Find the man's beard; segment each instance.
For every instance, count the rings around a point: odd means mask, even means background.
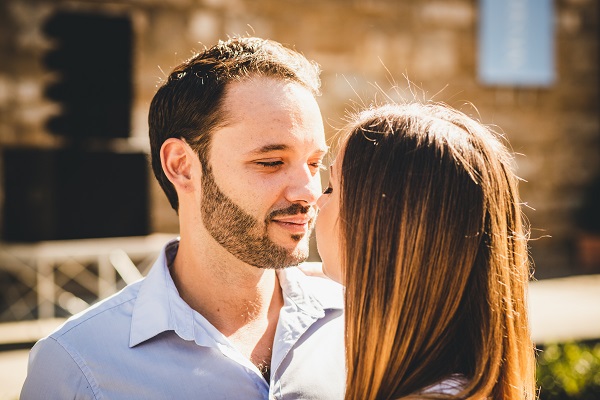
[[[295,203],[284,209],[272,211],[262,224],[255,218],[244,211],[220,190],[214,179],[210,165],[203,168],[202,183],[202,200],[201,209],[204,226],[216,241],[235,257],[248,264],[256,267],[268,269],[278,269],[296,265],[306,260],[308,256],[308,239],[314,225],[314,217],[309,223],[309,228],[306,234],[289,236],[299,244],[294,249],[288,249],[273,242],[268,236],[268,226],[275,216],[285,215],[306,214],[313,207],[309,206],[305,207]]]

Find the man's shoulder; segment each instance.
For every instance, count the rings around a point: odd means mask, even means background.
[[[299,280],[302,285],[312,287],[320,293],[327,293],[337,297],[343,295],[343,286],[327,277],[316,276],[312,275],[307,275],[301,272],[302,276]]]
[[[92,340],[96,337],[105,335],[107,331],[124,330],[129,331],[132,312],[142,281],[137,282],[127,286],[117,293],[91,306],[87,309],[79,313],[72,316],[53,332],[48,336],[60,342],[64,340],[81,339]]]
[[[299,291],[304,296],[309,296],[317,299],[325,309],[339,309],[343,308],[343,286],[328,278],[317,274],[307,274],[303,266],[302,270],[296,267],[285,268],[286,279],[296,284],[290,286],[302,289]]]
[[[304,284],[311,285],[318,287],[326,287],[340,293],[343,291],[343,286],[329,278],[323,273],[322,263],[314,261],[307,261],[294,268],[289,269],[292,270],[298,270],[302,273],[297,275],[301,277],[299,278]]]

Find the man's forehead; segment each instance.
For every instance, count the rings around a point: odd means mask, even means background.
[[[245,114],[253,116],[258,109],[267,109],[271,108],[275,109],[286,108],[298,110],[304,108],[309,108],[313,107],[312,103],[316,104],[316,98],[312,92],[299,82],[274,77],[257,75],[243,80],[230,82],[225,85],[223,97],[220,108],[223,115],[224,124],[231,123],[241,116]]]
[[[218,142],[223,151],[232,151],[239,154],[264,154],[272,152],[294,152],[311,155],[318,152],[328,152],[320,110],[312,93],[299,84],[266,77],[255,77],[244,81],[229,83],[226,87],[226,91],[221,110],[222,114],[222,123],[214,132],[213,141]]]

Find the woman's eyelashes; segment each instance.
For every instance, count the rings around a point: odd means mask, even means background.
[[[319,170],[326,170],[326,168],[322,162],[323,161],[316,161],[318,162],[313,162],[309,163],[310,166]]]
[[[323,194],[331,194],[333,191],[333,189],[331,185],[330,185],[324,190]]]

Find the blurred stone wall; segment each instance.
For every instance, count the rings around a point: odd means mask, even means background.
[[[134,97],[130,146],[147,149],[147,110],[158,83],[173,67],[203,47],[229,35],[250,34],[273,39],[295,47],[322,66],[323,94],[319,100],[330,137],[343,125],[344,110],[370,103],[375,95],[381,102],[388,96],[395,100],[432,99],[446,102],[501,128],[517,154],[518,174],[525,180],[521,185],[522,197],[530,207],[526,211],[532,227],[532,253],[536,263],[536,275],[541,278],[581,272],[576,251],[579,228],[575,218],[586,190],[600,170],[598,4],[598,0],[555,0],[556,60],[557,80],[550,88],[540,89],[483,86],[477,80],[477,45],[478,1],[469,0],[110,0],[3,0],[0,4],[0,145],[60,146],[61,140],[46,132],[45,122],[58,108],[44,97],[43,88],[51,77],[40,60],[52,45],[43,35],[40,27],[56,10],[87,10],[109,15],[130,16],[134,27]],[[151,190],[153,231],[177,232],[177,220],[157,186]]]

